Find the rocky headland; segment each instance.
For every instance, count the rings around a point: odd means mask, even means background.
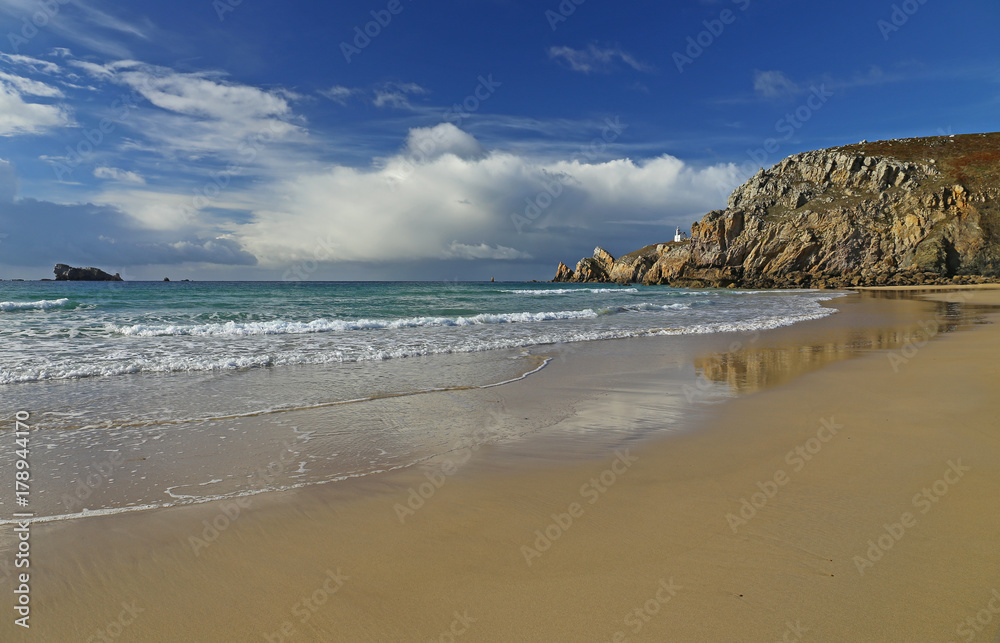
[[[991,133],[868,142],[793,155],[769,169],[763,169],[732,193],[725,209],[710,212],[692,226],[690,239],[649,245],[616,259],[598,246],[593,256],[581,259],[574,270],[560,262],[554,281],[662,284],[681,287],[804,287],[836,288],[853,286],[973,283],[1000,280],[1000,133]]]
[[[59,263],[54,266],[55,281],[124,281],[118,272],[113,275],[94,267],[78,268]]]

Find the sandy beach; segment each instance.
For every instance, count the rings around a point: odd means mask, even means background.
[[[1000,288],[874,290],[833,300],[837,315],[759,334],[682,338],[639,338],[552,349],[553,362],[536,376],[488,390],[502,422],[543,422],[544,430],[499,446],[470,447],[408,469],[368,478],[222,502],[32,525],[31,532],[31,629],[17,628],[12,609],[0,625],[3,641],[992,641],[1000,628],[1000,527],[995,495],[1000,487],[1000,434],[997,429]],[[616,439],[614,429],[621,424],[652,427],[645,439]],[[0,530],[4,559],[12,559],[16,536],[10,525]],[[0,587],[10,597],[18,582],[10,569]],[[666,417],[671,417],[670,431],[653,430]]]

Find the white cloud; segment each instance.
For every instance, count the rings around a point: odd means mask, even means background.
[[[447,251],[443,254],[443,258],[469,259],[475,260],[484,259],[511,260],[520,259],[530,259],[531,255],[512,248],[501,246],[490,246],[484,243],[476,245],[463,244],[456,242],[452,242],[449,246]]]
[[[136,90],[157,107],[180,114],[224,120],[253,120],[285,115],[291,110],[284,97],[252,86],[227,83],[218,79],[218,75],[205,73],[180,73],[164,68],[123,61],[116,65],[126,70],[118,72],[124,83]]]
[[[777,70],[767,71],[754,70],[754,91],[760,96],[767,98],[776,98],[796,93],[798,90],[798,86],[782,72]]]
[[[0,80],[10,86],[23,95],[29,95],[53,98],[60,98],[64,96],[61,90],[41,82],[22,77],[9,74],[4,72],[0,72]]]
[[[134,172],[111,167],[102,166],[94,169],[93,175],[98,178],[108,179],[121,182],[140,184],[145,184],[145,180],[141,176]]]
[[[53,89],[41,83],[18,77],[12,77],[8,74],[0,74],[0,136],[10,136],[24,134],[36,134],[54,128],[70,124],[70,117],[64,108],[58,106],[27,102],[21,96],[35,94]]]
[[[80,60],[69,60],[69,65],[82,69],[91,75],[104,80],[108,80],[114,78],[114,68],[109,65],[102,65]]]
[[[24,55],[0,53],[0,59],[10,63],[29,67],[35,71],[50,74],[58,73],[60,70],[59,66],[53,63]]]
[[[355,95],[362,93],[362,90],[354,89],[338,85],[334,85],[330,89],[321,91],[319,93],[333,101],[345,106],[350,98]]]
[[[94,196],[92,201],[97,204],[114,208],[129,216],[133,224],[145,229],[161,231],[177,231],[194,230],[199,228],[198,211],[192,207],[192,195],[175,192],[163,192],[150,189],[140,188],[125,183],[111,185],[108,189]]]
[[[213,72],[179,73],[167,68],[127,60],[101,65],[74,60],[70,63],[103,82],[114,82],[127,86],[160,110],[141,109],[129,115],[130,122],[163,155],[171,158],[180,152],[195,158],[211,155],[226,159],[240,159],[243,166],[257,160],[261,149],[300,131],[289,102],[298,95],[284,90],[268,91],[249,85],[230,82],[222,74]]]
[[[411,95],[419,95],[428,93],[426,89],[415,83],[396,83],[385,83],[374,90],[373,104],[377,107],[392,107],[398,109],[412,109],[408,96]]]
[[[433,127],[411,129],[406,142],[406,150],[412,159],[430,160],[445,154],[453,154],[463,159],[477,159],[486,156],[486,151],[474,137],[450,123],[442,123]]]
[[[637,71],[650,71],[651,68],[620,48],[616,47],[608,47],[602,48],[592,44],[585,49],[577,50],[567,46],[551,46],[548,51],[549,58],[553,60],[561,60],[573,70],[584,73],[612,71],[616,64],[620,62]]]
[[[405,151],[368,170],[339,166],[323,170],[305,171],[258,192],[252,222],[234,228],[233,236],[265,265],[276,267],[319,256],[322,260],[377,263],[448,258],[481,259],[513,259],[553,255],[575,239],[592,239],[595,230],[606,230],[613,220],[665,226],[664,221],[684,222],[724,203],[725,195],[740,182],[739,170],[733,164],[696,168],[667,155],[639,163],[624,159],[601,163],[541,160],[494,151],[478,156],[440,154],[418,162]],[[511,214],[523,216],[528,203],[545,203],[541,216],[534,216],[520,234]],[[409,141],[420,140],[435,131],[448,131],[439,126],[411,132]],[[641,233],[648,240],[649,229]]]

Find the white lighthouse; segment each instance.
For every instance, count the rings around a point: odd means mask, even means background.
[[[679,226],[678,228],[677,226],[674,238],[674,242],[681,242],[684,238],[684,234],[681,230]]]

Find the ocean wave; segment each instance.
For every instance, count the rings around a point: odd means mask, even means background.
[[[532,323],[563,320],[588,319],[610,314],[637,312],[683,310],[691,308],[691,303],[677,303],[662,305],[644,302],[635,304],[605,307],[597,310],[591,308],[576,310],[506,313],[483,313],[472,316],[446,317],[418,317],[381,320],[374,319],[344,320],[319,319],[307,322],[276,320],[265,322],[228,322],[193,325],[152,325],[146,324],[124,325],[106,324],[105,329],[117,335],[143,337],[174,336],[245,336],[302,334],[368,330],[385,330],[427,327],[458,327],[494,324]]]
[[[184,335],[191,336],[248,336],[319,333],[343,331],[395,329],[427,327],[472,326],[491,324],[526,323],[561,320],[594,318],[599,314],[593,309],[531,313],[527,312],[490,314],[484,313],[467,317],[419,317],[384,320],[369,319],[353,320],[333,320],[321,319],[305,322],[277,320],[266,322],[230,322],[195,325],[155,325],[139,324],[126,326],[111,324],[105,325],[108,330],[118,335],[148,337]]]
[[[735,322],[705,322],[670,328],[596,329],[567,329],[527,336],[504,337],[494,335],[462,338],[458,341],[412,345],[399,345],[362,349],[347,353],[329,347],[322,349],[312,348],[250,356],[194,355],[151,358],[134,358],[115,363],[100,363],[65,365],[50,364],[42,368],[7,370],[0,369],[0,385],[59,379],[73,379],[146,373],[228,371],[256,368],[391,360],[438,354],[469,353],[554,344],[648,336],[703,334],[767,330],[832,315],[837,310],[825,308],[783,315],[767,316]]]
[[[596,294],[619,293],[638,293],[638,288],[561,288],[559,289],[511,289],[501,290],[500,292],[515,294],[536,295],[557,295],[575,293],[591,293]]]
[[[661,305],[644,302],[643,303],[618,306],[611,306],[598,310],[599,314],[613,314],[631,312],[660,312],[682,310],[690,310],[693,304],[685,303],[677,303]]]
[[[686,296],[737,295],[757,295],[762,294],[766,295],[779,294],[808,294],[820,292],[818,289],[781,289],[759,290],[719,289],[707,289],[703,290],[686,290],[675,294]]]
[[[9,302],[11,301],[0,302],[0,311],[25,310],[41,310],[60,307],[67,305],[69,301],[68,297],[54,300],[41,300],[33,302]]]

